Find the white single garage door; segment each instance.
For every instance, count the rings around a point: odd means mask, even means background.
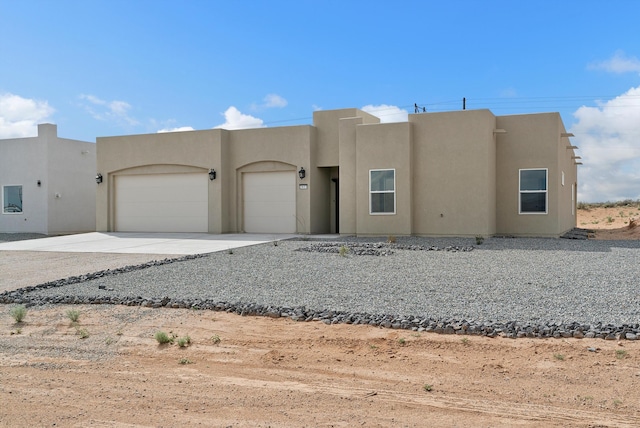
[[[244,231],[248,233],[296,233],[296,176],[294,171],[290,172],[243,173],[244,191]]]
[[[115,184],[115,230],[122,232],[208,232],[208,185],[209,181],[207,173],[178,174],[121,175],[116,177]]]

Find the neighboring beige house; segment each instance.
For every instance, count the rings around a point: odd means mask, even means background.
[[[331,233],[366,235],[483,236],[499,235],[558,236],[576,226],[577,157],[558,113],[495,116],[488,110],[466,110],[453,112],[412,114],[404,123],[380,123],[378,118],[355,108],[314,112],[313,125],[235,130],[221,129],[97,138],[97,168],[102,180],[97,189],[97,231],[304,233],[308,234]]]
[[[2,203],[2,209],[0,213],[0,233],[31,232],[51,235],[95,231],[96,214],[95,207],[96,184],[95,179],[96,157],[96,147],[94,143],[61,138],[57,137],[57,126],[53,124],[39,124],[37,137],[6,139],[0,140],[0,199]]]

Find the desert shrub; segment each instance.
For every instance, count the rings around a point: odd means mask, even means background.
[[[15,321],[17,323],[21,323],[25,317],[27,312],[26,306],[22,305],[18,305],[13,307],[12,307],[10,311],[10,314]]]
[[[387,243],[396,243],[396,237],[393,235],[389,235],[387,239]]]
[[[631,229],[635,228],[637,225],[636,219],[632,218],[630,218],[629,221],[628,228]]]
[[[89,337],[89,334],[87,330],[83,328],[80,328],[76,330],[76,334],[82,339],[85,339]]]
[[[578,202],[577,205],[577,209],[582,210],[589,210],[590,208],[590,207],[587,203],[583,202]]]
[[[78,322],[80,314],[81,313],[77,310],[68,310],[66,313],[67,318],[68,318],[74,323]]]
[[[349,249],[347,246],[343,245],[339,248],[339,255],[343,257],[346,257],[347,253],[348,253]]]
[[[189,336],[187,335],[188,336],[181,337],[177,339],[177,343],[180,348],[185,347],[191,343],[191,340]]]
[[[173,340],[167,333],[162,331],[159,331],[155,333],[154,337],[159,344],[164,344],[171,343],[174,341]]]

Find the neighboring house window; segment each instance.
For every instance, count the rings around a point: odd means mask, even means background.
[[[547,214],[547,181],[548,169],[520,169],[519,199],[519,214]]]
[[[11,186],[3,186],[3,192],[2,196],[3,206],[3,214],[23,213],[22,198],[22,185],[13,185]]]
[[[395,192],[395,169],[383,169],[381,170],[370,170],[370,214],[395,214],[396,209]]]

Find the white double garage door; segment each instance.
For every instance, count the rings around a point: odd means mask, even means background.
[[[122,232],[208,232],[209,211],[208,206],[208,189],[210,182],[207,173],[182,173],[174,174],[120,175],[115,178],[115,230]],[[291,172],[264,172],[243,174],[243,199],[244,231],[248,233],[296,233],[295,172]]]

